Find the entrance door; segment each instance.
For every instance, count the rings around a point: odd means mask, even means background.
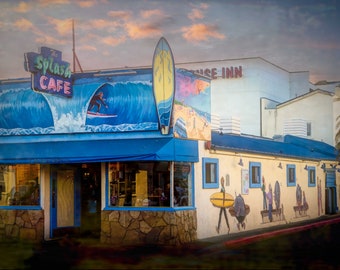
[[[76,228],[80,226],[80,190],[79,186],[80,182],[79,173],[79,166],[69,165],[54,165],[51,169],[51,212],[51,223],[50,234],[51,238],[58,237],[68,234],[73,234],[76,232]]]
[[[326,171],[326,214],[334,214],[336,213],[338,209],[337,202],[337,198],[336,183],[335,170],[330,170]]]

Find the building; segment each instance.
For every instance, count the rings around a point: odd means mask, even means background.
[[[62,60],[60,51],[44,47],[37,53],[25,53],[25,68],[32,73],[32,79],[5,80],[0,82],[0,124],[0,185],[1,189],[0,222],[0,237],[5,238],[26,239],[38,241],[68,234],[91,234],[103,243],[118,244],[152,243],[180,245],[200,238],[258,228],[284,222],[291,222],[337,212],[339,196],[336,186],[339,180],[335,148],[323,142],[287,135],[277,140],[261,137],[261,113],[260,98],[274,99],[282,103],[299,94],[304,81],[296,78],[305,77],[304,73],[291,74],[261,59],[249,59],[246,65],[231,67],[221,63],[221,75],[213,68],[200,74],[193,73],[182,67],[175,67],[170,48],[164,38],[160,40],[155,50],[153,67],[116,69],[71,74],[68,63]],[[264,207],[263,192],[269,192],[269,184],[282,195],[277,208]],[[241,95],[249,105],[245,110],[239,110],[241,103],[235,105],[226,98],[230,95],[235,102],[238,90],[250,95]],[[228,94],[223,93],[222,79],[214,79],[215,75],[225,79],[234,75]],[[250,89],[239,89],[235,81],[241,75],[248,78],[243,83]],[[266,74],[270,81],[268,88],[258,91],[262,84],[266,84]],[[229,222],[229,230],[218,221],[219,217]],[[285,85],[280,92],[273,91],[275,85]],[[232,108],[228,113],[222,114],[225,104]],[[241,129],[238,121],[223,121],[229,117],[241,120]],[[167,62],[169,69],[164,69],[163,61]],[[303,204],[304,194],[309,207]],[[252,135],[244,135],[245,130]]]

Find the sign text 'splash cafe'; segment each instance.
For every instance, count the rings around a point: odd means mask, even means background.
[[[72,76],[69,63],[62,61],[62,54],[60,51],[46,47],[41,47],[40,53],[28,52],[30,53],[25,53],[25,70],[32,73],[32,88],[37,91],[47,93],[54,94],[66,97],[72,97]]]

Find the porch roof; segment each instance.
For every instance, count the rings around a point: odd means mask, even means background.
[[[25,136],[18,136],[10,138],[2,137],[0,141],[0,164],[31,164],[35,163],[46,164],[71,163],[92,162],[125,161],[139,160],[140,161],[177,161],[198,162],[198,142],[191,140],[181,140],[170,136],[160,137],[162,136],[154,137],[147,134],[142,137],[121,137],[107,134],[103,135],[83,134],[78,136],[74,135],[58,135],[42,136],[23,138]]]
[[[216,132],[212,132],[211,147],[220,150],[226,150],[238,152],[251,153],[276,156],[304,159],[315,160],[324,160],[335,161],[339,152],[334,147],[323,142],[302,138],[290,135],[285,135],[281,141],[267,138],[251,136],[231,134],[223,134]]]

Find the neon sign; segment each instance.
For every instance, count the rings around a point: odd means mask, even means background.
[[[32,86],[33,90],[40,92],[53,94],[62,96],[67,97],[72,97],[73,92],[72,85],[72,76],[69,63],[62,61],[62,52],[57,50],[46,47],[40,47],[40,53],[28,52],[30,53],[25,53],[25,70],[32,73]]]

